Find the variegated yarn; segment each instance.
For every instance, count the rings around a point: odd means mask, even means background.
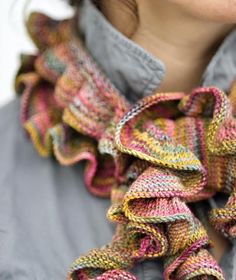
[[[210,242],[204,227],[189,208],[188,203],[210,198],[217,192],[223,192],[229,195],[228,203],[221,209],[214,209],[210,214],[210,220],[217,230],[221,231],[226,237],[236,238],[236,122],[234,116],[236,108],[235,89],[228,95],[214,87],[198,88],[187,94],[181,92],[171,93],[155,93],[142,99],[134,105],[130,104],[105,76],[88,53],[74,28],[73,20],[55,21],[42,14],[33,13],[28,20],[28,30],[38,49],[38,54],[34,56],[22,56],[22,64],[16,79],[16,89],[21,95],[21,121],[39,154],[44,157],[53,156],[63,165],[71,165],[83,160],[88,161],[84,173],[84,180],[91,193],[103,197],[111,196],[111,206],[107,214],[108,218],[118,225],[112,241],[100,249],[95,249],[74,261],[68,274],[68,279],[95,279],[99,280],[114,279],[136,279],[129,271],[136,263],[148,258],[160,258],[164,263],[164,279],[179,279],[183,280],[196,279],[224,279],[223,273],[217,263],[207,250]]]

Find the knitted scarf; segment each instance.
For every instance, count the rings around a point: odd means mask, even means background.
[[[112,279],[136,279],[129,271],[135,264],[145,259],[158,258],[164,263],[164,279],[178,280],[201,279],[224,279],[223,273],[208,249],[211,243],[204,227],[190,209],[189,204],[212,197],[218,191],[229,195],[228,201],[224,208],[211,210],[209,217],[211,224],[227,238],[236,238],[236,121],[236,91],[234,86],[227,95],[216,87],[200,87],[187,94],[182,92],[156,93],[145,97],[132,106],[106,77],[89,54],[75,29],[74,18],[66,20],[57,21],[39,13],[32,13],[29,18],[27,28],[38,50],[37,55],[22,55],[22,63],[16,78],[16,90],[21,96],[21,122],[28,135],[40,155],[44,157],[53,156],[61,165],[73,165],[85,159],[84,181],[91,193],[98,196],[111,198],[111,205],[107,213],[107,218],[117,224],[114,236],[110,243],[100,248],[92,250],[74,261],[68,273],[68,279],[95,279],[99,280]]]

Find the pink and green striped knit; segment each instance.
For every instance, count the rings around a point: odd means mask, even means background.
[[[40,155],[44,157],[53,156],[63,165],[73,165],[85,159],[87,163],[84,172],[84,180],[90,192],[94,195],[111,198],[111,205],[107,214],[108,219],[117,224],[116,232],[111,242],[101,248],[94,249],[74,261],[68,273],[68,280],[87,279],[105,280],[110,279],[136,279],[129,271],[135,264],[149,258],[160,258],[164,263],[164,280],[186,280],[225,279],[222,271],[208,249],[211,243],[202,223],[196,218],[189,208],[188,203],[210,198],[219,191],[228,194],[229,198],[224,208],[212,210],[208,218],[216,229],[228,238],[236,238],[236,91],[234,87],[227,95],[216,87],[197,88],[188,94],[182,92],[154,93],[131,105],[125,98],[105,76],[86,50],[74,29],[73,20],[56,21],[38,13],[33,13],[28,20],[28,30],[38,49],[38,54],[34,56],[24,56],[16,80],[16,88],[21,97],[21,123]]]

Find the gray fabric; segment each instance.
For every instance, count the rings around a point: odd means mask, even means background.
[[[236,41],[236,28],[226,37],[221,45],[215,54],[212,58],[203,75],[202,80],[202,85],[207,86],[216,86],[226,92],[230,89],[232,83],[235,79],[236,73],[236,55],[235,51]]]
[[[0,171],[0,280],[46,280],[66,279],[66,274],[71,263],[79,256],[86,253],[91,249],[107,244],[111,239],[114,232],[114,225],[108,222],[106,218],[106,212],[110,204],[110,200],[98,198],[88,192],[83,182],[83,163],[68,167],[62,166],[53,159],[39,157],[31,142],[27,139],[19,121],[19,99],[15,99],[0,110]],[[132,270],[138,279],[153,280],[162,280],[162,267],[160,262],[153,261],[140,264]]]
[[[74,259],[94,247],[100,247],[109,241],[113,233],[113,226],[106,221],[106,211],[110,203],[108,199],[101,199],[91,195],[86,189],[83,182],[83,164],[71,167],[60,166],[54,159],[41,158],[26,137],[19,122],[19,102],[17,98],[0,111],[0,144],[1,148],[0,155],[0,261],[0,279],[15,279],[19,280],[32,279],[65,279],[69,266]]]
[[[47,159],[39,157],[32,144],[27,138],[19,122],[19,99],[17,98],[0,110],[0,252],[0,280],[64,279],[69,266],[74,259],[92,248],[102,246],[110,241],[114,231],[113,225],[106,220],[106,211],[110,204],[109,200],[97,198],[90,194],[85,188],[83,178],[83,163],[68,167],[61,166],[53,159]],[[82,28],[87,46],[91,53],[116,86],[133,102],[145,95],[151,94],[160,84],[165,72],[165,67],[162,62],[125,37],[112,27],[106,19],[86,0],[79,23]],[[236,57],[234,53],[234,45],[236,38],[235,30],[227,37],[210,63],[203,76],[202,85],[217,85],[226,91],[236,73]],[[141,280],[162,280],[162,265],[160,260],[144,261],[133,268],[133,273]],[[236,280],[236,246],[232,245],[231,249],[225,255],[220,264],[224,270],[228,280]]]

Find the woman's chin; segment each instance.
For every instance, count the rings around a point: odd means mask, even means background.
[[[192,15],[196,16],[198,18],[207,20],[215,22],[230,24],[236,23],[236,0],[190,0],[192,1],[186,0],[167,0],[178,5],[182,6],[186,11]]]

